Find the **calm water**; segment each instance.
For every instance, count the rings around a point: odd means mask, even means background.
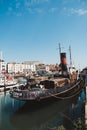
[[[0,130],[49,130],[49,128],[52,128],[62,124],[68,129],[66,130],[71,130],[71,124],[72,126],[71,120],[77,119],[79,117],[84,118],[84,115],[82,111],[83,103],[85,99],[85,93],[83,89],[82,92],[76,97],[71,100],[57,101],[58,102],[48,103],[47,102],[43,104],[29,105],[31,104],[21,101],[15,100],[11,98],[10,97],[9,92],[4,93],[0,93]]]

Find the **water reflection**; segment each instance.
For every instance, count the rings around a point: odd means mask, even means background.
[[[9,94],[9,90],[8,92],[0,92],[0,130],[4,130],[9,129],[10,130],[14,130],[12,126],[11,127],[10,118],[11,114],[15,112],[16,110],[20,108],[20,103],[19,102],[15,100],[15,101],[14,103],[14,99],[11,99]],[[23,104],[22,102],[21,107]]]
[[[85,95],[84,90],[83,90],[80,95],[76,97],[71,100],[58,101],[54,102],[49,102],[51,103],[46,102],[39,104],[34,104],[32,105],[28,103],[21,101],[20,101],[10,98],[9,92],[4,93],[0,93],[0,130],[7,130],[5,129],[14,130],[49,130],[49,128],[57,127],[59,125],[63,124],[67,129],[72,130],[72,124],[71,120],[73,120],[79,117],[83,117],[82,112],[82,105],[85,99]]]
[[[41,104],[39,106],[39,104],[31,106],[27,103],[14,114],[13,115],[11,118],[11,122],[15,127],[16,129],[20,130],[24,130],[26,127],[26,130],[47,130],[48,128],[52,128],[61,124],[64,124],[66,128],[67,126],[67,122],[68,124],[69,122],[69,120],[66,119],[70,119],[73,120],[79,117],[81,117],[81,107],[83,100],[82,102],[82,98],[81,96],[83,95],[79,95],[79,99],[78,97],[73,98],[73,100],[60,101],[53,103],[51,103],[47,104],[49,103]],[[69,127],[69,123],[68,126],[70,130],[71,124],[71,123],[70,121],[70,126]],[[14,123],[16,119],[16,123],[14,125]]]

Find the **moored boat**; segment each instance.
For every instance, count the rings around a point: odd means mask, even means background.
[[[59,71],[61,71],[61,75],[58,75],[58,77],[54,75],[52,78],[49,78],[45,80],[45,79],[40,81],[39,83],[34,85],[35,86],[31,86],[31,85],[24,89],[25,88],[21,89],[17,89],[10,91],[10,93],[11,97],[17,99],[17,100],[34,101],[40,101],[50,99],[66,99],[74,97],[76,95],[81,92],[82,89],[84,85],[85,81],[84,77],[81,77],[78,73],[78,71],[70,73],[70,72],[71,71],[68,72],[66,60],[66,53],[61,53],[61,50],[60,52],[60,57],[61,61],[60,66],[61,70]],[[72,69],[72,68],[71,66],[70,70]]]
[[[82,89],[84,85],[84,81],[86,81],[82,78],[78,78],[80,79],[73,81],[75,82],[69,82],[71,81],[67,78],[58,78],[54,79],[50,79],[42,81],[40,81],[40,84],[36,85],[33,87],[29,89],[30,88],[26,89],[16,89],[12,91],[10,91],[10,93],[11,97],[19,100],[32,101],[40,101],[50,99],[66,99],[71,98],[81,92]]]
[[[17,88],[20,86],[22,86],[22,85],[19,81],[18,83],[18,79],[13,78],[13,77],[2,75],[0,77],[0,92],[2,92],[10,89]]]

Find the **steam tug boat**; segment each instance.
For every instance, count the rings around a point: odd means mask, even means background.
[[[45,80],[41,80],[39,83],[34,86],[30,86],[28,85],[26,89],[17,89],[10,91],[10,95],[13,99],[14,98],[18,100],[31,101],[37,102],[37,101],[39,102],[43,100],[52,99],[66,99],[71,98],[80,93],[84,85],[85,81],[85,79],[83,77],[79,76],[78,71],[76,71],[72,72],[68,71],[66,61],[66,53],[60,53],[61,63],[60,65],[61,69],[61,74],[56,75],[55,74],[53,78],[49,78]],[[71,68],[70,69],[71,71]]]
[[[66,78],[58,78],[60,77],[52,79],[51,79],[40,81],[40,83],[35,85],[36,86],[30,87],[32,86],[28,86],[28,88],[24,89],[17,89],[10,91],[10,93],[11,97],[19,100],[32,101],[40,101],[48,99],[53,99],[51,98],[58,99],[66,99],[71,98],[81,92],[82,89],[84,85],[84,80],[83,78],[75,79],[74,80],[75,75],[71,77],[73,78],[72,79]]]

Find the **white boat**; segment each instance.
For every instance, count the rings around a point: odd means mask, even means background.
[[[17,88],[17,87],[21,85],[18,83],[17,79],[15,79],[13,78],[8,76],[8,77],[4,75],[1,75],[0,78],[0,92],[13,88]]]

